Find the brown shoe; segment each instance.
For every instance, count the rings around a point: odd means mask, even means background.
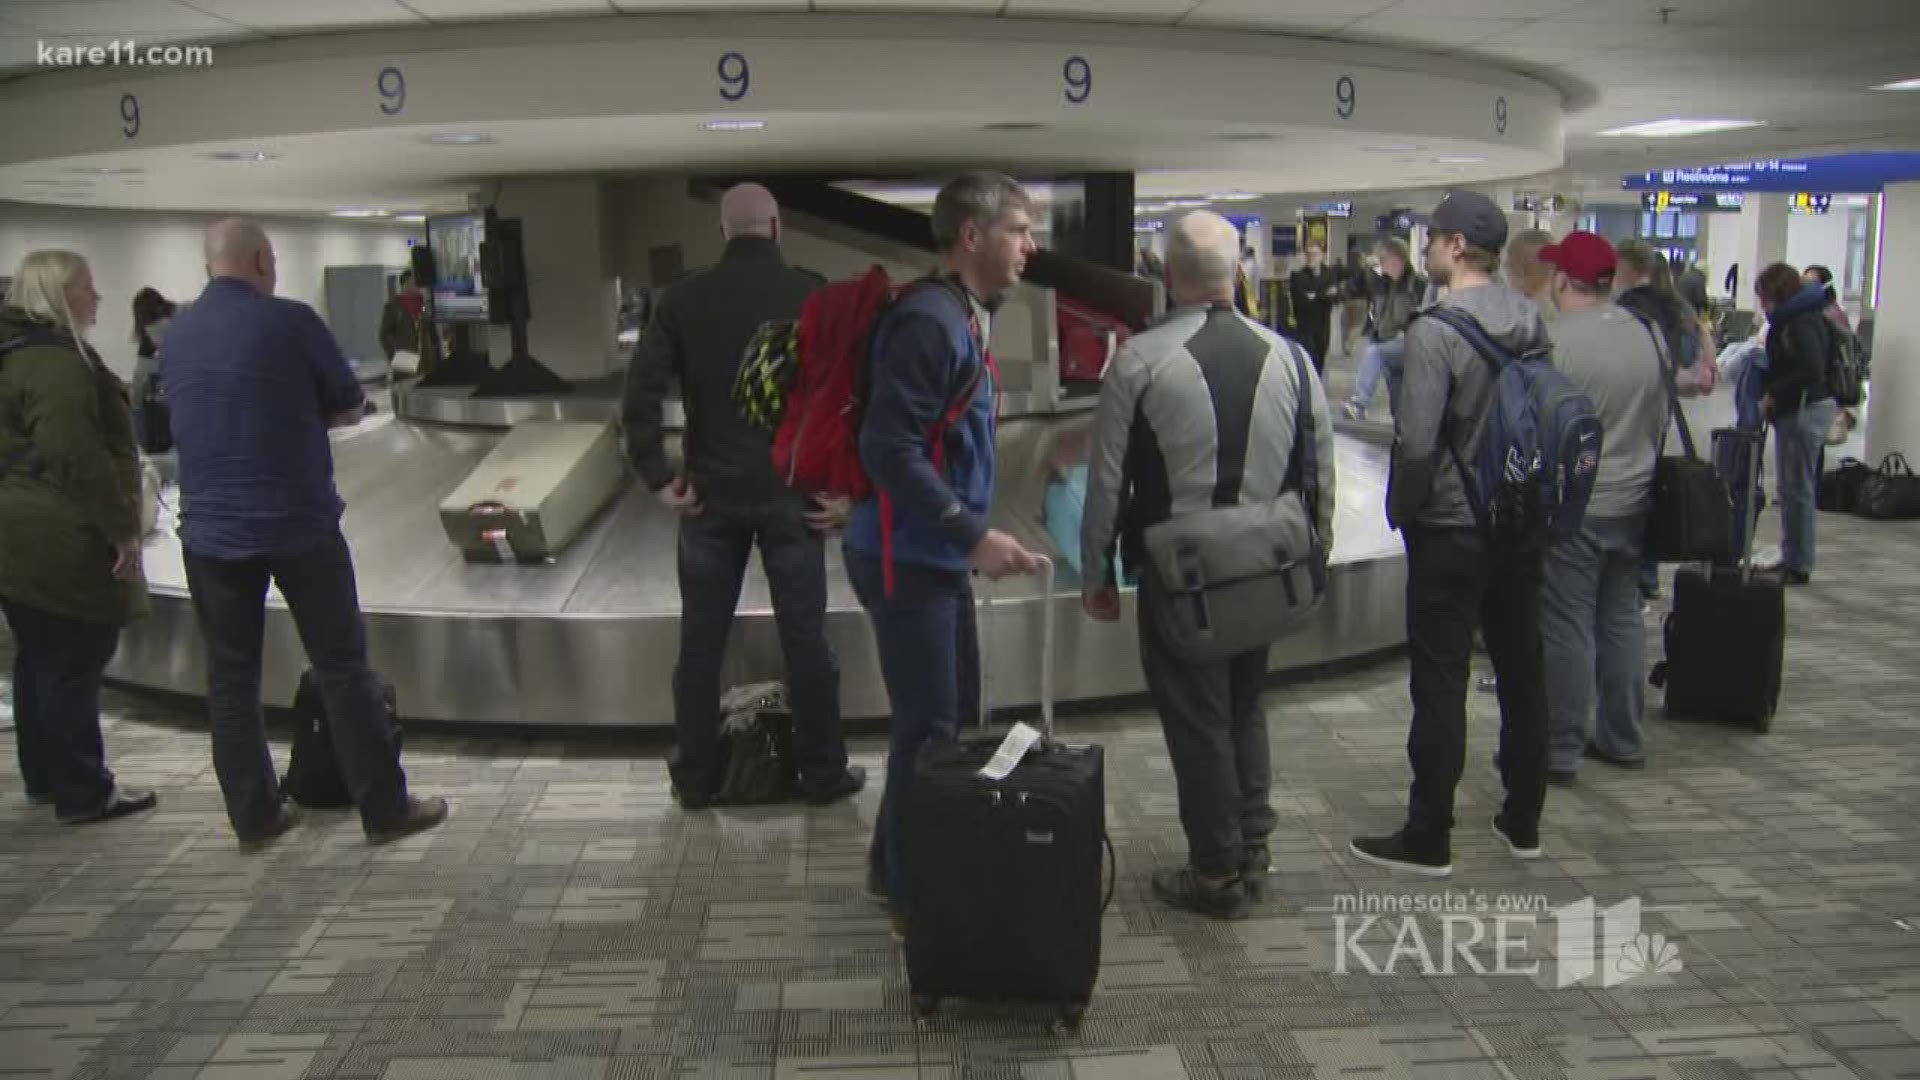
[[[369,845],[381,845],[432,829],[445,821],[449,813],[449,805],[443,797],[424,798],[410,795],[406,814],[397,823],[375,830],[369,830],[365,833]]]

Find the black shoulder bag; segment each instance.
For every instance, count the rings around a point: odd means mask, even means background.
[[[1664,454],[1668,424],[1663,418],[1652,483],[1652,500],[1643,547],[1644,558],[1662,563],[1701,562],[1730,565],[1734,559],[1734,507],[1729,484],[1711,462],[1698,456],[1679,398],[1676,379],[1659,331],[1636,313],[1630,312],[1652,339],[1668,405],[1667,416],[1678,429],[1685,456],[1669,457]]]

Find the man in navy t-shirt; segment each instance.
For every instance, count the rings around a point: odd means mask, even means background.
[[[208,230],[205,249],[209,283],[197,302],[176,317],[159,358],[179,458],[184,562],[207,653],[207,686],[215,765],[231,823],[244,846],[265,846],[293,825],[275,774],[261,719],[260,690],[265,593],[270,579],[279,586],[317,677],[342,772],[370,842],[381,843],[430,828],[446,818],[446,801],[409,796],[381,685],[370,667],[350,552],[338,524],[344,506],[335,490],[328,428],[358,422],[366,400],[327,327],[307,304],[273,297],[277,268],[271,244],[257,223],[227,218]]]

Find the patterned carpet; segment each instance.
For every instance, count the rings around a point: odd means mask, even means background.
[[[241,855],[227,832],[200,722],[193,708],[112,693],[109,748],[124,779],[161,790],[161,809],[145,818],[67,829],[26,803],[12,768],[0,775],[0,1077],[409,1080],[465,1078],[995,1078],[1042,1080],[1309,1078],[1555,1078],[1920,1077],[1920,671],[1913,665],[1920,524],[1889,526],[1825,516],[1818,581],[1791,594],[1787,692],[1771,735],[1650,717],[1651,767],[1633,774],[1590,763],[1575,788],[1551,792],[1541,862],[1514,862],[1484,830],[1499,784],[1491,765],[1493,697],[1478,692],[1451,883],[1415,885],[1349,859],[1348,837],[1395,824],[1405,802],[1405,664],[1397,660],[1270,694],[1278,810],[1275,894],[1249,921],[1225,925],[1170,911],[1149,899],[1146,872],[1183,858],[1171,773],[1154,720],[1137,710],[1069,721],[1071,735],[1104,742],[1120,887],[1108,916],[1101,986],[1081,1032],[1056,1037],[1043,1010],[951,1004],[924,1030],[910,1020],[904,974],[883,913],[862,895],[863,853],[878,790],[837,808],[682,814],[669,804],[659,746],[577,739],[412,734],[405,759],[418,789],[450,795],[455,815],[441,830],[382,849],[366,848],[351,817],[319,813],[266,855]],[[1527,920],[1362,919],[1336,908],[1404,895],[1558,911]],[[878,775],[883,742],[861,737],[856,756]]]

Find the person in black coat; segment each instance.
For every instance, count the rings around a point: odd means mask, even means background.
[[[1783,538],[1780,571],[1787,584],[1804,584],[1810,579],[1815,559],[1816,492],[1826,437],[1838,408],[1827,380],[1827,357],[1834,347],[1832,327],[1824,313],[1828,302],[1823,285],[1804,283],[1798,269],[1778,262],[1764,269],[1755,281],[1756,300],[1768,316],[1766,350],[1769,366],[1763,385],[1761,413],[1774,425]]]
[[[1316,369],[1323,372],[1330,344],[1332,311],[1341,294],[1341,282],[1339,273],[1326,265],[1324,247],[1316,243],[1306,247],[1307,266],[1293,271],[1289,278],[1289,287],[1298,338],[1310,349]]]

